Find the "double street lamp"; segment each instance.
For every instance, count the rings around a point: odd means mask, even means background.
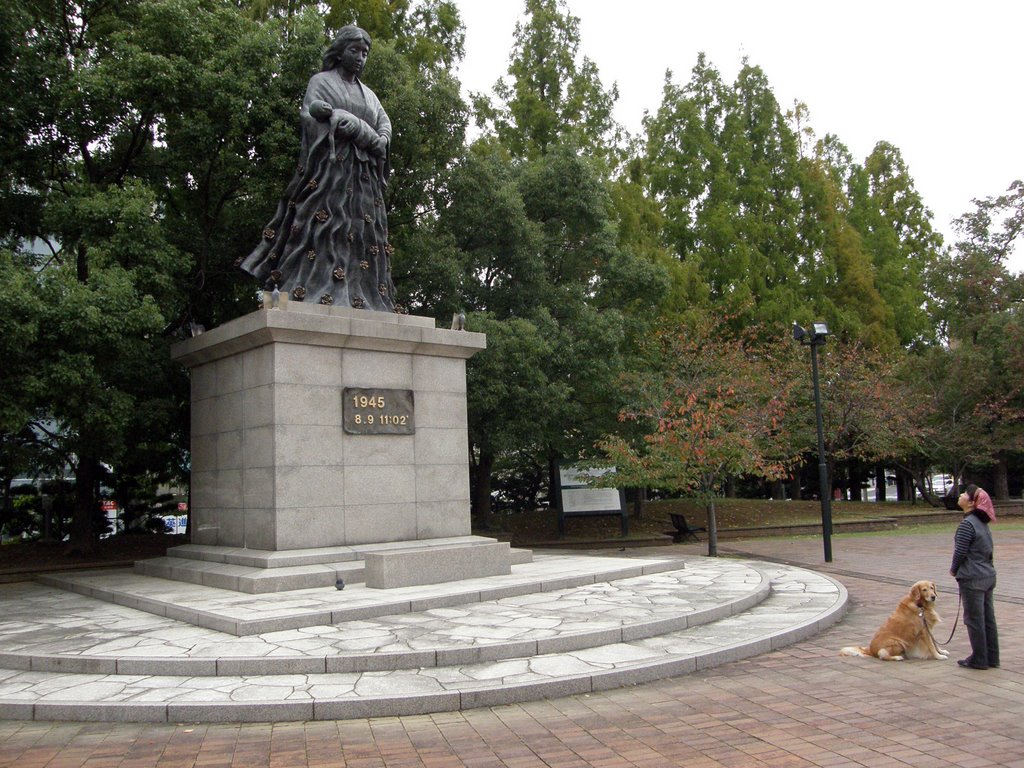
[[[826,324],[822,322],[812,324],[811,329],[805,329],[794,321],[792,330],[793,338],[802,345],[811,346],[812,372],[816,421],[819,464],[819,477],[824,555],[825,562],[832,562],[831,536],[832,532],[831,497],[828,491],[828,478],[824,444],[823,423],[819,381],[817,348],[824,344],[829,332]]]

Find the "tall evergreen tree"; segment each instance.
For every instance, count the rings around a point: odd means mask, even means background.
[[[809,305],[793,317],[801,321],[811,322],[814,317],[827,320],[832,328],[847,340],[860,342],[875,348],[892,348],[897,342],[894,317],[876,286],[876,271],[860,234],[849,220],[850,202],[840,181],[851,166],[843,164],[849,160],[844,147],[828,137],[826,143],[819,143],[815,156],[801,159],[801,197],[803,212],[801,224],[800,271]]]
[[[688,86],[684,89],[673,83],[671,71],[666,73],[662,102],[656,114],[645,117],[646,159],[651,197],[661,204],[666,222],[665,236],[676,257],[685,262],[694,263],[705,275],[704,252],[707,248],[723,247],[734,238],[731,229],[735,183],[727,171],[722,143],[724,116],[731,103],[731,95],[715,69],[708,65],[702,53],[695,66]],[[722,285],[706,276],[710,293],[716,297],[721,294]]]
[[[645,121],[651,195],[663,205],[668,241],[679,259],[697,264],[712,301],[727,310],[738,323],[750,323],[754,317],[774,322],[790,319],[801,300],[797,275],[800,221],[798,146],[760,69],[745,63],[732,87],[725,86],[717,72],[701,54],[686,87],[675,86],[668,72],[660,110]]]
[[[594,156],[605,157],[616,143],[620,131],[611,114],[618,95],[617,88],[606,89],[601,82],[596,65],[588,58],[579,56],[579,19],[569,13],[564,0],[525,0],[526,21],[517,23],[508,71],[511,81],[499,80],[494,89],[500,104],[494,107],[485,97],[476,97],[478,122],[491,125],[502,143],[514,157],[534,157],[545,154],[557,144],[572,144]]]
[[[650,314],[667,286],[666,276],[640,248],[619,249],[608,180],[607,144],[616,129],[610,115],[616,92],[604,89],[591,62],[578,62],[578,20],[568,14],[561,0],[526,0],[526,21],[519,25],[509,68],[510,82],[498,84],[499,107],[477,98],[478,122],[489,128],[452,178],[450,205],[439,212],[438,231],[463,265],[462,297],[480,315],[469,314],[470,327],[492,328],[487,351],[470,360],[470,381],[481,371],[498,369],[497,359],[517,361],[511,381],[532,381],[532,391],[546,395],[542,406],[531,410],[529,434],[513,424],[522,425],[522,387],[502,388],[509,398],[502,408],[495,408],[489,393],[469,391],[470,430],[475,460],[475,512],[484,514],[490,502],[490,472],[498,460],[524,462],[523,471],[545,468],[554,455],[575,459],[592,448],[595,438],[615,422],[616,378],[621,369],[629,324],[624,313]],[[493,435],[518,435],[519,445],[498,442]],[[517,330],[514,337],[495,324],[502,322]],[[471,189],[479,199],[465,199]]]
[[[734,312],[750,302],[759,321],[770,324],[784,324],[793,317],[793,310],[801,301],[797,277],[798,232],[800,219],[798,145],[762,70],[745,62],[734,85],[734,107],[725,117],[723,139],[727,167],[736,184],[736,241],[727,250],[720,250],[704,262],[710,273],[719,275],[723,287],[727,286],[729,306]]]
[[[933,334],[925,306],[924,275],[941,253],[942,237],[931,227],[932,214],[925,206],[899,150],[888,142],[878,142],[863,166],[851,174],[848,192],[852,203],[848,218],[858,231],[871,258],[876,278],[876,285],[887,307],[894,314],[894,325],[900,344],[907,346],[932,340]]]

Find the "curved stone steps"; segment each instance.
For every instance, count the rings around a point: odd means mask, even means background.
[[[771,590],[767,577],[751,564],[694,559],[682,569],[450,607],[237,638],[200,627],[185,627],[167,618],[140,622],[138,612],[126,607],[98,604],[95,600],[31,585],[21,587],[21,600],[9,600],[10,612],[0,632],[0,666],[14,669],[92,674],[205,676],[332,673],[375,671],[466,664],[551,653],[639,639],[693,627],[746,610],[765,599]],[[49,628],[36,617],[46,612],[63,619]],[[31,633],[16,631],[20,621],[33,626]],[[68,639],[66,629],[73,624],[76,637]]]
[[[680,557],[610,557],[606,555],[539,555],[531,562],[513,566],[512,574],[392,589],[370,589],[361,584],[351,585],[340,591],[322,587],[261,594],[252,594],[201,584],[188,583],[119,570],[50,574],[37,578],[42,584],[228,634],[246,636],[388,616],[551,591],[676,570],[686,565]]]
[[[590,692],[687,673],[758,654],[809,637],[842,618],[847,593],[839,582],[807,570],[761,563],[757,566],[772,577],[771,596],[750,609],[716,621],[662,635],[558,652],[465,664],[379,671],[251,676],[174,676],[75,674],[10,670],[0,671],[0,717],[11,719],[148,721],[244,721],[248,722],[348,718],[415,714],[486,706]]]

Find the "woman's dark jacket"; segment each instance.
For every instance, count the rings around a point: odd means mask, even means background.
[[[964,517],[956,530],[951,570],[960,585],[967,588],[986,590],[995,586],[996,572],[993,563],[993,542],[987,519],[983,512],[974,511]]]

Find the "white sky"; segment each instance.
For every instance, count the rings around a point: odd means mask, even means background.
[[[819,137],[834,132],[861,163],[880,139],[898,146],[925,203],[934,215],[933,225],[952,243],[951,220],[973,208],[972,199],[1002,194],[1013,180],[1024,177],[1024,96],[1021,92],[1021,43],[1024,32],[1024,4],[1013,0],[932,1],[910,0],[699,0],[568,0],[568,10],[580,19],[581,52],[596,63],[606,88],[617,82],[620,94],[615,116],[630,132],[640,134],[643,110],[657,111],[666,69],[672,69],[674,82],[685,84],[701,50],[727,83],[733,82],[744,56],[763,69],[783,110],[799,99],[809,107],[811,125]],[[506,74],[515,25],[524,8],[523,0],[456,0],[466,28],[466,55],[458,74],[465,90],[490,93],[496,80]],[[1019,245],[1009,269],[1024,272],[1024,245]]]

